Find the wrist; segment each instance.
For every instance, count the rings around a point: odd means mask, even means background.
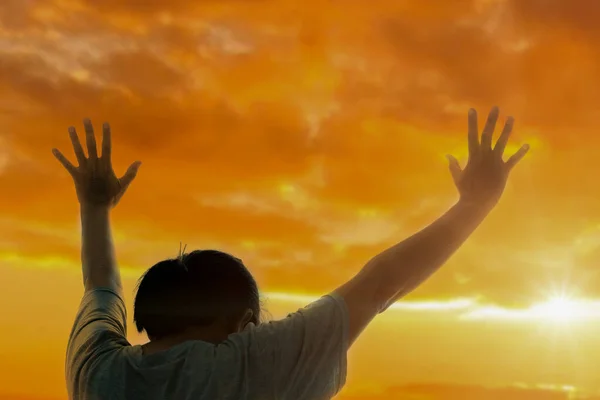
[[[80,213],[80,220],[83,231],[82,231],[84,238],[93,239],[93,238],[102,237],[110,230],[110,208],[104,207],[85,205],[85,207],[82,203]]]
[[[110,212],[110,207],[105,205],[87,204],[83,203],[81,204],[80,205],[80,211],[82,215],[86,215],[101,216],[108,215]]]
[[[470,216],[482,218],[486,217],[490,213],[494,206],[495,205],[490,205],[485,203],[477,202],[470,201],[461,199],[457,202],[455,206],[460,212]]]

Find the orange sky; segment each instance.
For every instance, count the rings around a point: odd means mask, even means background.
[[[585,0],[330,0],[171,0],[170,5],[160,0],[1,0],[0,9],[0,302],[3,312],[0,321],[0,400],[64,400],[63,358],[68,332],[82,291],[79,262],[79,236],[76,199],[69,178],[49,152],[53,146],[70,152],[66,128],[88,116],[97,123],[107,120],[113,125],[115,166],[121,171],[137,158],[144,162],[136,181],[114,214],[117,247],[130,307],[135,279],[156,260],[177,255],[180,240],[192,248],[218,248],[241,256],[258,278],[272,316],[279,317],[332,289],[356,272],[370,256],[412,233],[444,212],[457,199],[443,155],[466,156],[466,109],[475,107],[485,114],[494,103],[517,120],[512,150],[527,141],[532,151],[514,172],[500,205],[448,265],[402,304],[379,317],[352,349],[348,385],[339,399],[576,399],[578,395],[600,396],[600,273],[600,191],[598,180],[600,77],[600,2]]]

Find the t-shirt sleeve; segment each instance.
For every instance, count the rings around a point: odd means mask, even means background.
[[[86,372],[90,370],[94,361],[107,352],[129,345],[126,339],[126,310],[124,302],[121,296],[113,290],[106,288],[99,288],[85,292],[80,304],[68,342],[65,369],[66,376],[69,392],[75,391],[80,383],[80,378],[84,377]]]
[[[257,398],[285,400],[314,400],[329,399],[339,392],[346,382],[346,358],[348,346],[348,312],[343,298],[335,294],[325,296],[282,320],[267,323],[245,331],[240,334],[230,336],[228,351],[237,350],[241,353],[242,363],[245,367],[242,373],[246,378],[246,393]]]

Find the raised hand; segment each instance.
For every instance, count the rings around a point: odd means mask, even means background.
[[[450,170],[455,184],[459,192],[461,202],[481,206],[487,209],[492,208],[502,195],[510,171],[525,155],[530,148],[526,143],[505,162],[502,157],[513,127],[514,121],[512,117],[508,117],[501,134],[494,147],[492,149],[492,137],[498,118],[499,111],[497,107],[493,107],[489,114],[480,141],[477,119],[477,112],[473,109],[469,109],[468,124],[468,140],[469,156],[466,168],[462,169],[454,156],[448,156]]]
[[[74,166],[58,149],[52,149],[53,154],[71,175],[74,181],[79,202],[83,206],[105,206],[112,208],[117,204],[135,177],[142,162],[137,161],[130,165],[126,172],[121,178],[117,177],[113,169],[111,159],[111,132],[108,123],[103,124],[102,154],[98,157],[96,141],[92,124],[87,118],[84,122],[88,155],[87,158],[74,127],[69,128],[70,137],[79,166]]]

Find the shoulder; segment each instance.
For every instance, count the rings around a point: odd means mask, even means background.
[[[329,398],[339,391],[345,382],[346,366],[346,353],[348,346],[348,315],[343,297],[334,294],[325,296],[289,315],[283,319],[249,327],[241,333],[230,335],[229,339],[216,347],[218,362],[231,365],[232,360],[239,373],[251,377],[253,390],[266,390],[270,393],[275,393],[275,398]]]
[[[242,332],[230,335],[226,341],[217,346],[217,354],[222,357],[239,357],[241,353],[250,356],[261,356],[266,353],[286,355],[309,347],[333,345],[339,342],[343,347],[347,347],[348,313],[344,298],[334,293],[322,297],[295,312],[288,314],[285,318],[256,325],[248,325]]]
[[[99,396],[108,397],[116,390],[117,392],[124,387],[124,376],[126,376],[126,369],[137,363],[141,354],[141,350],[140,346],[109,346],[91,353],[81,350],[67,363],[66,368],[67,387],[69,394],[69,398],[87,398],[92,393]]]

